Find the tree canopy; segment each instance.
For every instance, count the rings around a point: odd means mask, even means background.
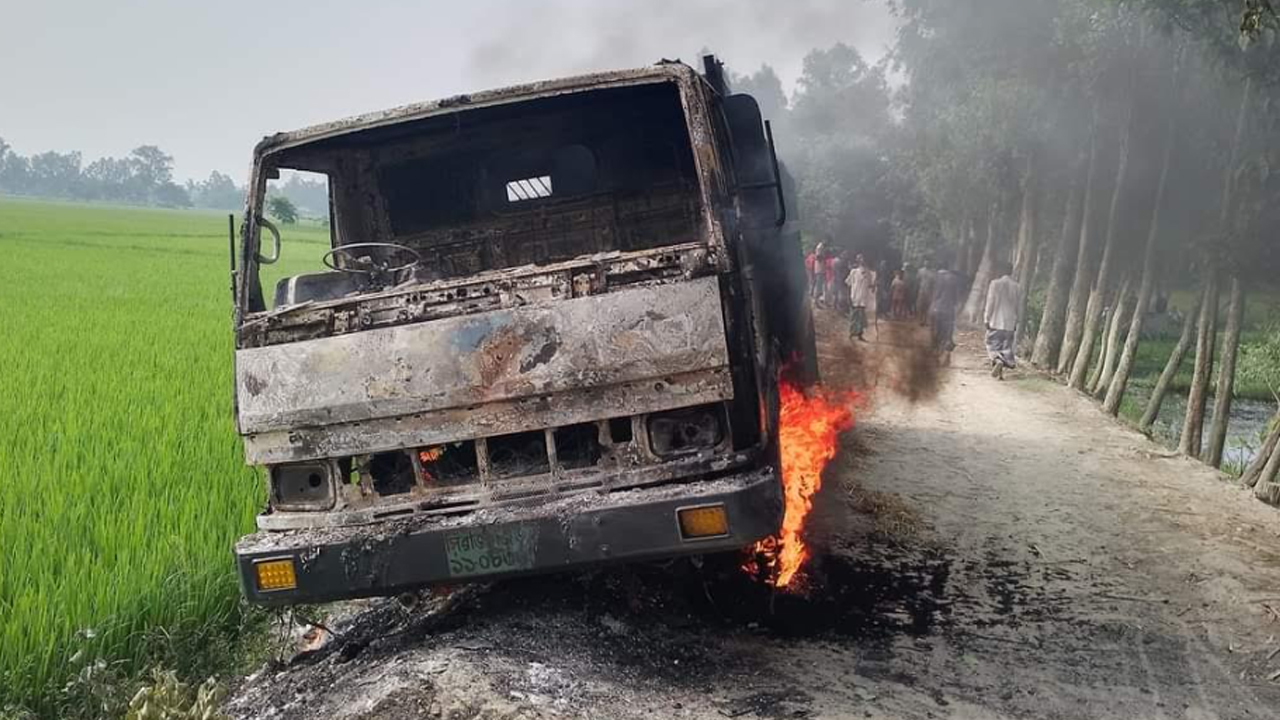
[[[267,199],[267,210],[269,214],[284,224],[293,224],[297,222],[298,218],[298,211],[295,205],[287,197],[280,195],[273,195]]]

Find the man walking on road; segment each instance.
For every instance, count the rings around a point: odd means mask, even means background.
[[[955,320],[959,303],[960,285],[959,277],[952,271],[943,266],[935,276],[929,312],[932,325],[933,346],[935,351],[942,355],[944,364],[949,362],[949,353],[955,348],[954,337]]]
[[[1000,277],[990,284],[987,295],[985,315],[986,335],[986,345],[991,364],[991,375],[1002,381],[1005,368],[1011,369],[1016,366],[1015,349],[1015,333],[1019,317],[1019,301],[1021,290],[1019,285],[1011,276],[1011,270],[1008,263],[1001,263],[999,269]]]
[[[850,290],[851,317],[850,332],[850,337],[865,341],[865,330],[867,323],[868,312],[876,312],[876,274],[866,264],[864,257],[859,253],[855,259],[853,268],[845,280]]]

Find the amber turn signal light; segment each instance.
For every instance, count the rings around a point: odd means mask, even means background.
[[[679,509],[677,514],[682,536],[685,540],[719,537],[728,535],[728,523],[726,510],[723,504],[707,506]]]
[[[297,582],[293,559],[289,558],[258,561],[255,565],[258,590],[263,592],[289,590],[297,589]]]

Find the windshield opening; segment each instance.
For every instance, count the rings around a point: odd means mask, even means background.
[[[407,282],[464,277],[482,272],[557,262],[603,253],[649,249],[698,241],[701,235],[701,204],[692,148],[678,88],[671,82],[592,91],[475,109],[343,135],[283,151],[272,159],[283,179],[269,184],[265,204],[270,221],[272,189],[302,175],[287,169],[327,175],[332,227],[293,248],[287,236],[284,265],[264,267],[260,279],[273,307],[337,298]],[[318,264],[330,241],[337,250],[326,269]],[[269,255],[272,236],[262,231],[262,255]],[[299,255],[313,255],[303,264]]]

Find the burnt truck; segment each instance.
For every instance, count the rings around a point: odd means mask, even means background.
[[[708,55],[701,72],[679,62],[523,85],[397,108],[267,137],[255,148],[245,218],[233,246],[236,420],[247,463],[265,468],[269,505],[234,549],[244,595],[252,602],[277,606],[393,594],[429,586],[627,561],[740,550],[778,531],[784,509],[777,448],[778,384],[785,367],[802,383],[814,380],[813,325],[804,296],[804,267],[796,235],[785,232],[787,202],[771,133],[753,97],[729,92],[720,63]],[[284,277],[265,293],[264,269],[281,258],[281,233],[264,215],[268,181],[289,170],[323,174],[328,180],[330,245],[313,250],[326,270]]]

